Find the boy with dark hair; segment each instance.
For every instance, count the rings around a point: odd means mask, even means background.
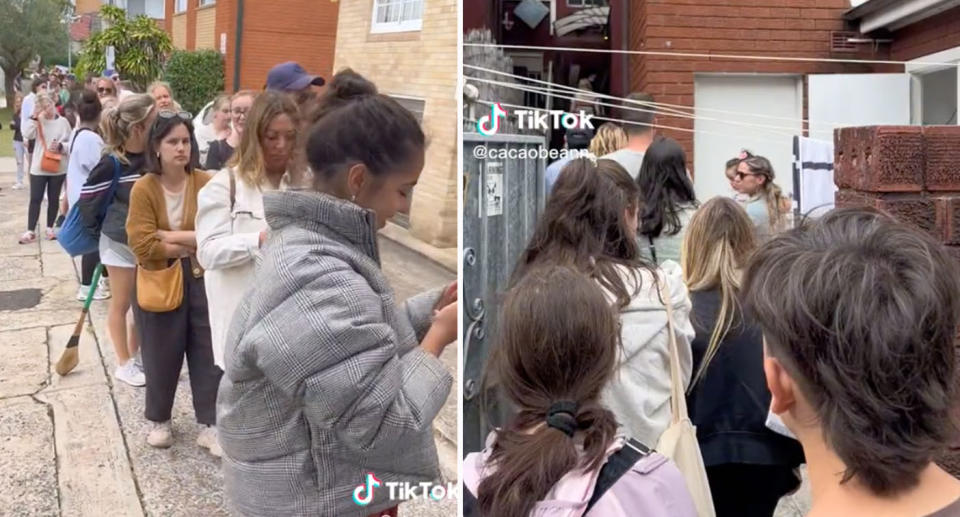
[[[756,316],[765,336],[765,373],[772,396],[771,408],[801,441],[807,459],[812,498],[810,517],[845,515],[960,517],[960,482],[932,462],[955,438],[952,414],[956,393],[956,343],[960,296],[960,267],[942,246],[927,236],[873,209],[844,209],[833,211],[818,221],[773,238],[756,252],[743,277],[746,303]]]
[[[652,145],[654,138],[655,109],[653,96],[647,93],[635,92],[628,95],[620,115],[628,140],[626,147],[602,157],[616,161],[635,179],[638,177],[646,150]]]

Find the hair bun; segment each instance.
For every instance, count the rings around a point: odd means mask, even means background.
[[[375,95],[378,93],[376,85],[351,69],[347,68],[334,75],[334,76],[328,87],[331,96],[336,99],[343,100],[350,100],[363,97]]]

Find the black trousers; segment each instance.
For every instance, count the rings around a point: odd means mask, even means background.
[[[95,251],[93,252],[82,256],[81,263],[81,284],[85,286],[90,286],[96,266],[100,261],[99,251]],[[103,277],[107,277],[106,268],[103,268],[101,275]]]
[[[801,481],[793,474],[793,469],[784,466],[751,465],[745,464],[725,464],[705,468],[709,483],[717,517],[772,517],[780,498],[798,487]]]
[[[216,398],[222,371],[214,364],[206,296],[203,279],[193,278],[189,259],[181,259],[184,281],[183,301],[180,307],[172,311],[161,313],[143,311],[137,303],[133,303],[135,320],[141,340],[140,346],[146,381],[145,416],[149,421],[160,422],[169,421],[184,357],[186,357],[196,419],[201,424],[216,425]]]
[[[65,175],[58,175],[58,176],[42,174],[38,175],[33,174],[29,174],[30,180],[30,201],[28,211],[28,231],[35,231],[39,218],[41,205],[45,190],[47,194],[47,228],[52,228],[56,220],[59,210],[59,198],[65,179]]]

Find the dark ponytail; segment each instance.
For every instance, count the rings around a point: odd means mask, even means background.
[[[600,394],[615,369],[619,337],[617,316],[595,281],[567,267],[546,266],[529,271],[508,293],[502,309],[499,340],[487,366],[498,379],[505,393],[518,410],[507,425],[498,432],[487,465],[495,471],[480,483],[476,496],[482,516],[527,516],[531,510],[565,474],[576,469],[599,469],[616,435],[617,425],[614,415],[599,403]],[[562,412],[562,419],[548,418],[552,409]]]
[[[313,109],[308,110],[308,118],[314,121],[307,143],[307,157],[315,177],[315,186],[352,165],[358,163],[364,164],[373,175],[387,174],[398,165],[405,163],[425,148],[425,136],[414,115],[393,99],[378,92],[375,85],[351,69],[345,69],[335,75]]]

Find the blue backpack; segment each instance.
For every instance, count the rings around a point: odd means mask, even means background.
[[[79,203],[75,203],[70,209],[57,235],[57,240],[63,249],[72,257],[89,254],[99,249],[99,229],[102,224],[119,182],[120,172],[120,165],[116,157],[110,156],[114,163],[114,176],[105,200],[102,205],[97,221],[97,231],[92,231],[84,225],[79,212]]]

